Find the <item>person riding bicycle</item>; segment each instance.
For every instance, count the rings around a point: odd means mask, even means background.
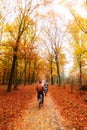
[[[39,101],[40,95],[41,93],[42,95],[42,105],[44,102],[44,89],[42,85],[41,86],[41,82],[40,80],[36,87],[37,93],[37,97]]]
[[[47,94],[48,90],[48,82],[45,82],[44,86],[44,90],[45,96]]]

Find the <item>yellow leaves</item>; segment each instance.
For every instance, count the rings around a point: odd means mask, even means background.
[[[26,24],[33,25],[35,24],[34,20],[29,17],[30,16],[25,15],[24,17],[24,21]]]
[[[8,31],[11,30],[11,26],[8,24],[6,24],[5,28],[4,26],[4,31]]]
[[[83,37],[85,38],[85,34],[87,30],[87,19],[80,16],[76,14],[74,13],[76,12],[72,13],[74,17],[74,21],[73,21],[70,23],[69,24],[68,29],[71,34],[74,41],[85,40],[81,37]],[[82,35],[82,33],[83,33],[83,34]],[[87,37],[87,36],[86,35],[86,37]]]
[[[17,35],[16,33],[17,33],[20,25],[18,23],[17,19],[19,19],[19,17],[11,24],[7,23],[4,28],[4,31],[7,32],[13,33]],[[25,27],[27,31],[28,26],[29,25],[34,25],[36,23],[32,20],[34,19],[32,19],[28,16],[24,16],[23,19],[23,21],[21,21],[21,25],[22,23],[21,28],[19,31],[25,31],[23,30]],[[20,20],[21,20],[21,19],[20,18]],[[27,28],[26,28],[26,27],[27,27]]]
[[[59,62],[62,67],[66,62],[66,55],[62,53],[62,54],[59,55]]]
[[[65,59],[65,54],[61,53],[63,54],[60,54],[60,58],[63,59]]]
[[[87,18],[84,18],[78,15],[74,12],[72,12],[72,13],[74,17],[74,21],[71,22],[69,27],[68,28],[69,31],[72,36],[73,42],[72,43],[74,59],[75,67],[81,63],[82,63],[82,67],[83,69],[85,65],[86,66],[87,55],[86,51],[87,53],[87,33],[86,35],[87,29]]]
[[[15,24],[11,24],[11,25],[8,23],[7,23],[4,28],[5,33],[6,32],[9,32],[14,33],[12,32],[16,31],[17,27]]]
[[[74,40],[78,39],[78,34],[80,30],[81,29],[77,26],[76,22],[72,22],[72,24],[71,22],[69,27],[68,25],[68,30],[70,34],[71,32],[72,37]]]
[[[74,48],[75,48],[75,51],[74,51],[76,55],[79,55],[81,52],[81,48],[79,44],[76,44]]]
[[[78,28],[79,26],[80,31],[85,32],[83,33],[87,33],[87,19],[82,17],[81,16],[76,14],[75,12],[71,11],[72,14],[74,18],[73,24],[74,23],[78,24],[77,25]]]
[[[83,44],[75,44],[74,47],[74,51],[75,55],[79,55],[82,54],[83,55],[86,51],[85,45]]]
[[[81,23],[85,30],[86,29],[87,31],[87,19],[85,18],[83,18],[79,16],[79,21],[81,21]]]
[[[87,50],[85,53],[85,57],[87,60]]]
[[[57,76],[58,75],[55,71],[51,76],[52,77],[53,76]]]

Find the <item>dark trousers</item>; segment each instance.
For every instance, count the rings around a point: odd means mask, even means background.
[[[42,96],[42,103],[44,103],[44,95],[42,91],[39,91],[37,95],[38,101],[40,98],[40,93]]]

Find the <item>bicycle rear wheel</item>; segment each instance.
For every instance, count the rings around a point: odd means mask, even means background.
[[[41,107],[42,101],[43,100],[39,99],[39,109]]]

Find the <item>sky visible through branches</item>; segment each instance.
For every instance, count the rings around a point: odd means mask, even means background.
[[[83,6],[85,2],[85,0],[80,0],[76,1],[70,0],[32,0],[32,4],[33,6],[38,3],[40,5],[38,9],[36,9],[36,11],[43,15],[49,15],[49,11],[51,13],[53,11],[55,15],[61,19],[63,20],[57,21],[61,23],[59,23],[61,28],[65,30],[66,28],[67,23],[69,23],[73,18],[73,17],[70,13],[69,8],[73,9],[73,8],[81,15],[85,17],[86,17],[87,13],[86,15],[84,8],[83,10]],[[6,20],[10,22],[12,22],[17,15],[18,14],[17,1],[13,0],[7,0],[9,1],[4,0],[2,1],[4,2],[0,1],[0,6],[1,4],[0,9],[1,13],[4,15]],[[66,38],[66,39],[63,44],[63,45],[65,48],[66,57],[68,61],[65,67],[65,72],[67,73],[70,67],[71,68],[73,64],[72,57],[71,59],[72,52],[69,48],[67,37]],[[46,18],[40,20],[40,17],[39,19],[38,27],[39,33],[45,24],[46,25],[47,25],[46,20],[45,22]],[[22,6],[22,8],[26,8],[25,7],[30,0],[29,0],[25,2],[25,0],[20,1],[19,2]],[[43,5],[45,6],[41,6],[42,3],[47,3],[45,4]],[[4,6],[5,8],[5,10],[1,10],[3,9]],[[50,4],[48,6],[48,3],[52,3]],[[41,36],[42,38],[42,34],[40,34]],[[7,13],[8,10],[8,15]],[[62,25],[61,22],[61,21],[62,21]]]

